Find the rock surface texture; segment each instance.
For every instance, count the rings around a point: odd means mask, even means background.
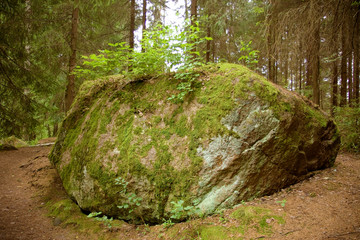
[[[175,203],[180,203],[189,210],[197,208],[206,213],[211,213],[217,210],[234,206],[244,200],[273,193],[305,178],[313,171],[333,166],[340,144],[340,138],[335,124],[328,116],[307,100],[280,87],[276,86],[242,66],[226,64],[203,67],[198,71],[202,74],[193,85],[194,91],[189,94],[182,103],[173,103],[167,99],[178,92],[176,88],[180,81],[168,75],[148,80],[137,81],[125,80],[119,75],[84,83],[71,109],[63,123],[58,139],[50,155],[51,162],[56,166],[68,194],[85,211],[100,211],[108,216],[115,216],[125,220],[142,221],[153,223],[158,223],[174,214]]]

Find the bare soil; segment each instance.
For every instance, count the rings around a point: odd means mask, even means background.
[[[80,231],[73,225],[62,224],[55,216],[49,217],[49,209],[45,206],[49,202],[55,202],[60,199],[67,198],[57,174],[50,164],[47,156],[52,146],[42,146],[40,147],[27,147],[16,150],[0,152],[0,239],[8,240],[21,239],[54,239],[58,240],[87,239],[224,239],[213,234],[207,237],[200,234],[191,234],[191,229],[195,226],[210,226],[224,227],[230,229],[242,224],[232,218],[233,209],[225,211],[223,215],[216,215],[203,219],[199,219],[177,224],[169,228],[162,226],[135,226],[124,222],[118,227],[109,228],[99,222],[102,228],[101,232]],[[254,206],[269,209],[275,214],[284,217],[285,223],[278,224],[272,219],[265,219],[272,227],[271,233],[264,234],[251,227],[245,234],[233,235],[225,239],[324,239],[330,240],[345,239],[360,239],[360,156],[347,153],[340,153],[334,167],[321,171],[315,172],[313,177],[270,196],[263,197],[246,203],[246,206]],[[91,219],[87,221],[95,221]]]

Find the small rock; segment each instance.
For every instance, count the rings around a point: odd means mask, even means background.
[[[58,226],[63,222],[62,219],[61,219],[57,217],[53,220],[53,225],[56,226]]]

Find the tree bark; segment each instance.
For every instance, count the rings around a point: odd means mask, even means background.
[[[144,39],[144,35],[146,30],[146,24],[147,8],[147,0],[143,0],[143,4],[142,17],[142,39]],[[145,49],[143,45],[141,51],[141,52],[145,52]]]
[[[197,24],[197,0],[191,0],[191,26],[193,26],[195,28]],[[195,59],[196,59],[197,55],[194,52],[196,52],[196,46],[193,46],[193,49],[191,51],[193,52],[192,54],[192,58]]]
[[[274,51],[274,41],[275,37],[274,30],[275,32],[274,26],[273,11],[275,2],[276,1],[272,0],[270,2],[270,7],[269,12],[267,15],[267,23],[268,27],[267,34],[267,48],[268,68],[268,80],[272,82],[275,82],[275,70]]]
[[[209,40],[207,40],[206,45],[206,63],[210,62],[210,54],[211,48],[210,50],[211,46],[211,41]],[[209,37],[210,39],[211,35],[211,29],[209,25],[207,28],[207,37]]]
[[[301,54],[298,55],[300,55],[299,58],[298,68],[299,72],[299,80],[298,78],[299,90],[300,94],[301,94],[302,88],[302,67],[303,59]],[[299,53],[302,53],[302,46],[301,39],[299,39]]]
[[[79,0],[75,0],[72,15],[72,25],[70,35],[71,36],[70,43],[70,47],[71,53],[69,61],[69,72],[67,78],[67,85],[65,95],[65,112],[67,112],[70,108],[73,101],[75,97],[75,75],[73,75],[73,70],[74,70],[76,66],[77,46],[78,30],[79,8]]]
[[[338,105],[338,52],[338,39],[337,35],[339,27],[338,17],[339,11],[340,0],[337,0],[337,5],[333,14],[334,18],[332,23],[331,44],[331,51],[333,59],[332,63],[331,64],[331,81],[332,85],[331,106],[331,115],[334,116],[335,112],[335,107],[339,106]]]
[[[194,26],[195,26],[197,19],[197,0],[191,0],[191,25]]]
[[[341,52],[341,85],[340,94],[341,96],[340,101],[340,105],[341,107],[346,105],[347,103],[347,59],[346,55],[348,50],[347,51],[346,36],[346,26],[342,26],[341,47],[342,48]]]
[[[130,26],[129,39],[129,43],[130,49],[134,50],[134,40],[135,24],[135,0],[129,0],[131,1],[130,4]]]
[[[288,83],[289,73],[288,74],[289,67],[288,60],[289,58],[288,49],[286,49],[285,59],[284,68],[284,85],[286,89],[288,87]]]
[[[354,101],[357,105],[357,107],[360,107],[359,104],[359,74],[360,70],[359,61],[360,55],[359,50],[359,44],[360,38],[359,40],[360,34],[359,26],[360,21],[360,17],[359,8],[356,14],[356,19],[354,37],[354,72],[353,76],[354,88]]]
[[[318,0],[311,0],[310,5],[310,18],[312,22],[311,29],[310,44],[310,51],[309,66],[311,69],[311,81],[313,93],[313,99],[314,103],[320,105],[320,86],[319,88],[320,82],[320,60],[319,56],[320,50],[320,8],[320,4]]]
[[[155,25],[162,24],[161,17],[161,12],[162,4],[161,0],[160,0],[155,3],[154,4],[154,21]]]
[[[216,60],[216,46],[215,37],[212,41],[211,45],[212,57],[214,63]]]

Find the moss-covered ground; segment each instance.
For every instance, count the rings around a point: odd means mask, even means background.
[[[101,216],[97,218],[90,218],[80,210],[78,206],[69,199],[63,199],[55,201],[51,200],[46,203],[46,207],[48,210],[48,216],[52,218],[56,224],[64,228],[72,229],[83,236],[87,236],[90,239],[119,239],[119,237],[131,237],[131,239],[166,239],[171,240],[190,239],[199,240],[246,239],[254,239],[258,236],[267,237],[271,237],[273,233],[273,227],[279,226],[285,224],[284,213],[275,213],[270,209],[261,207],[242,205],[232,210],[218,213],[204,219],[191,220],[178,224],[167,226],[165,224],[154,226],[143,225],[133,226],[125,222],[118,220],[103,220],[109,218]]]

